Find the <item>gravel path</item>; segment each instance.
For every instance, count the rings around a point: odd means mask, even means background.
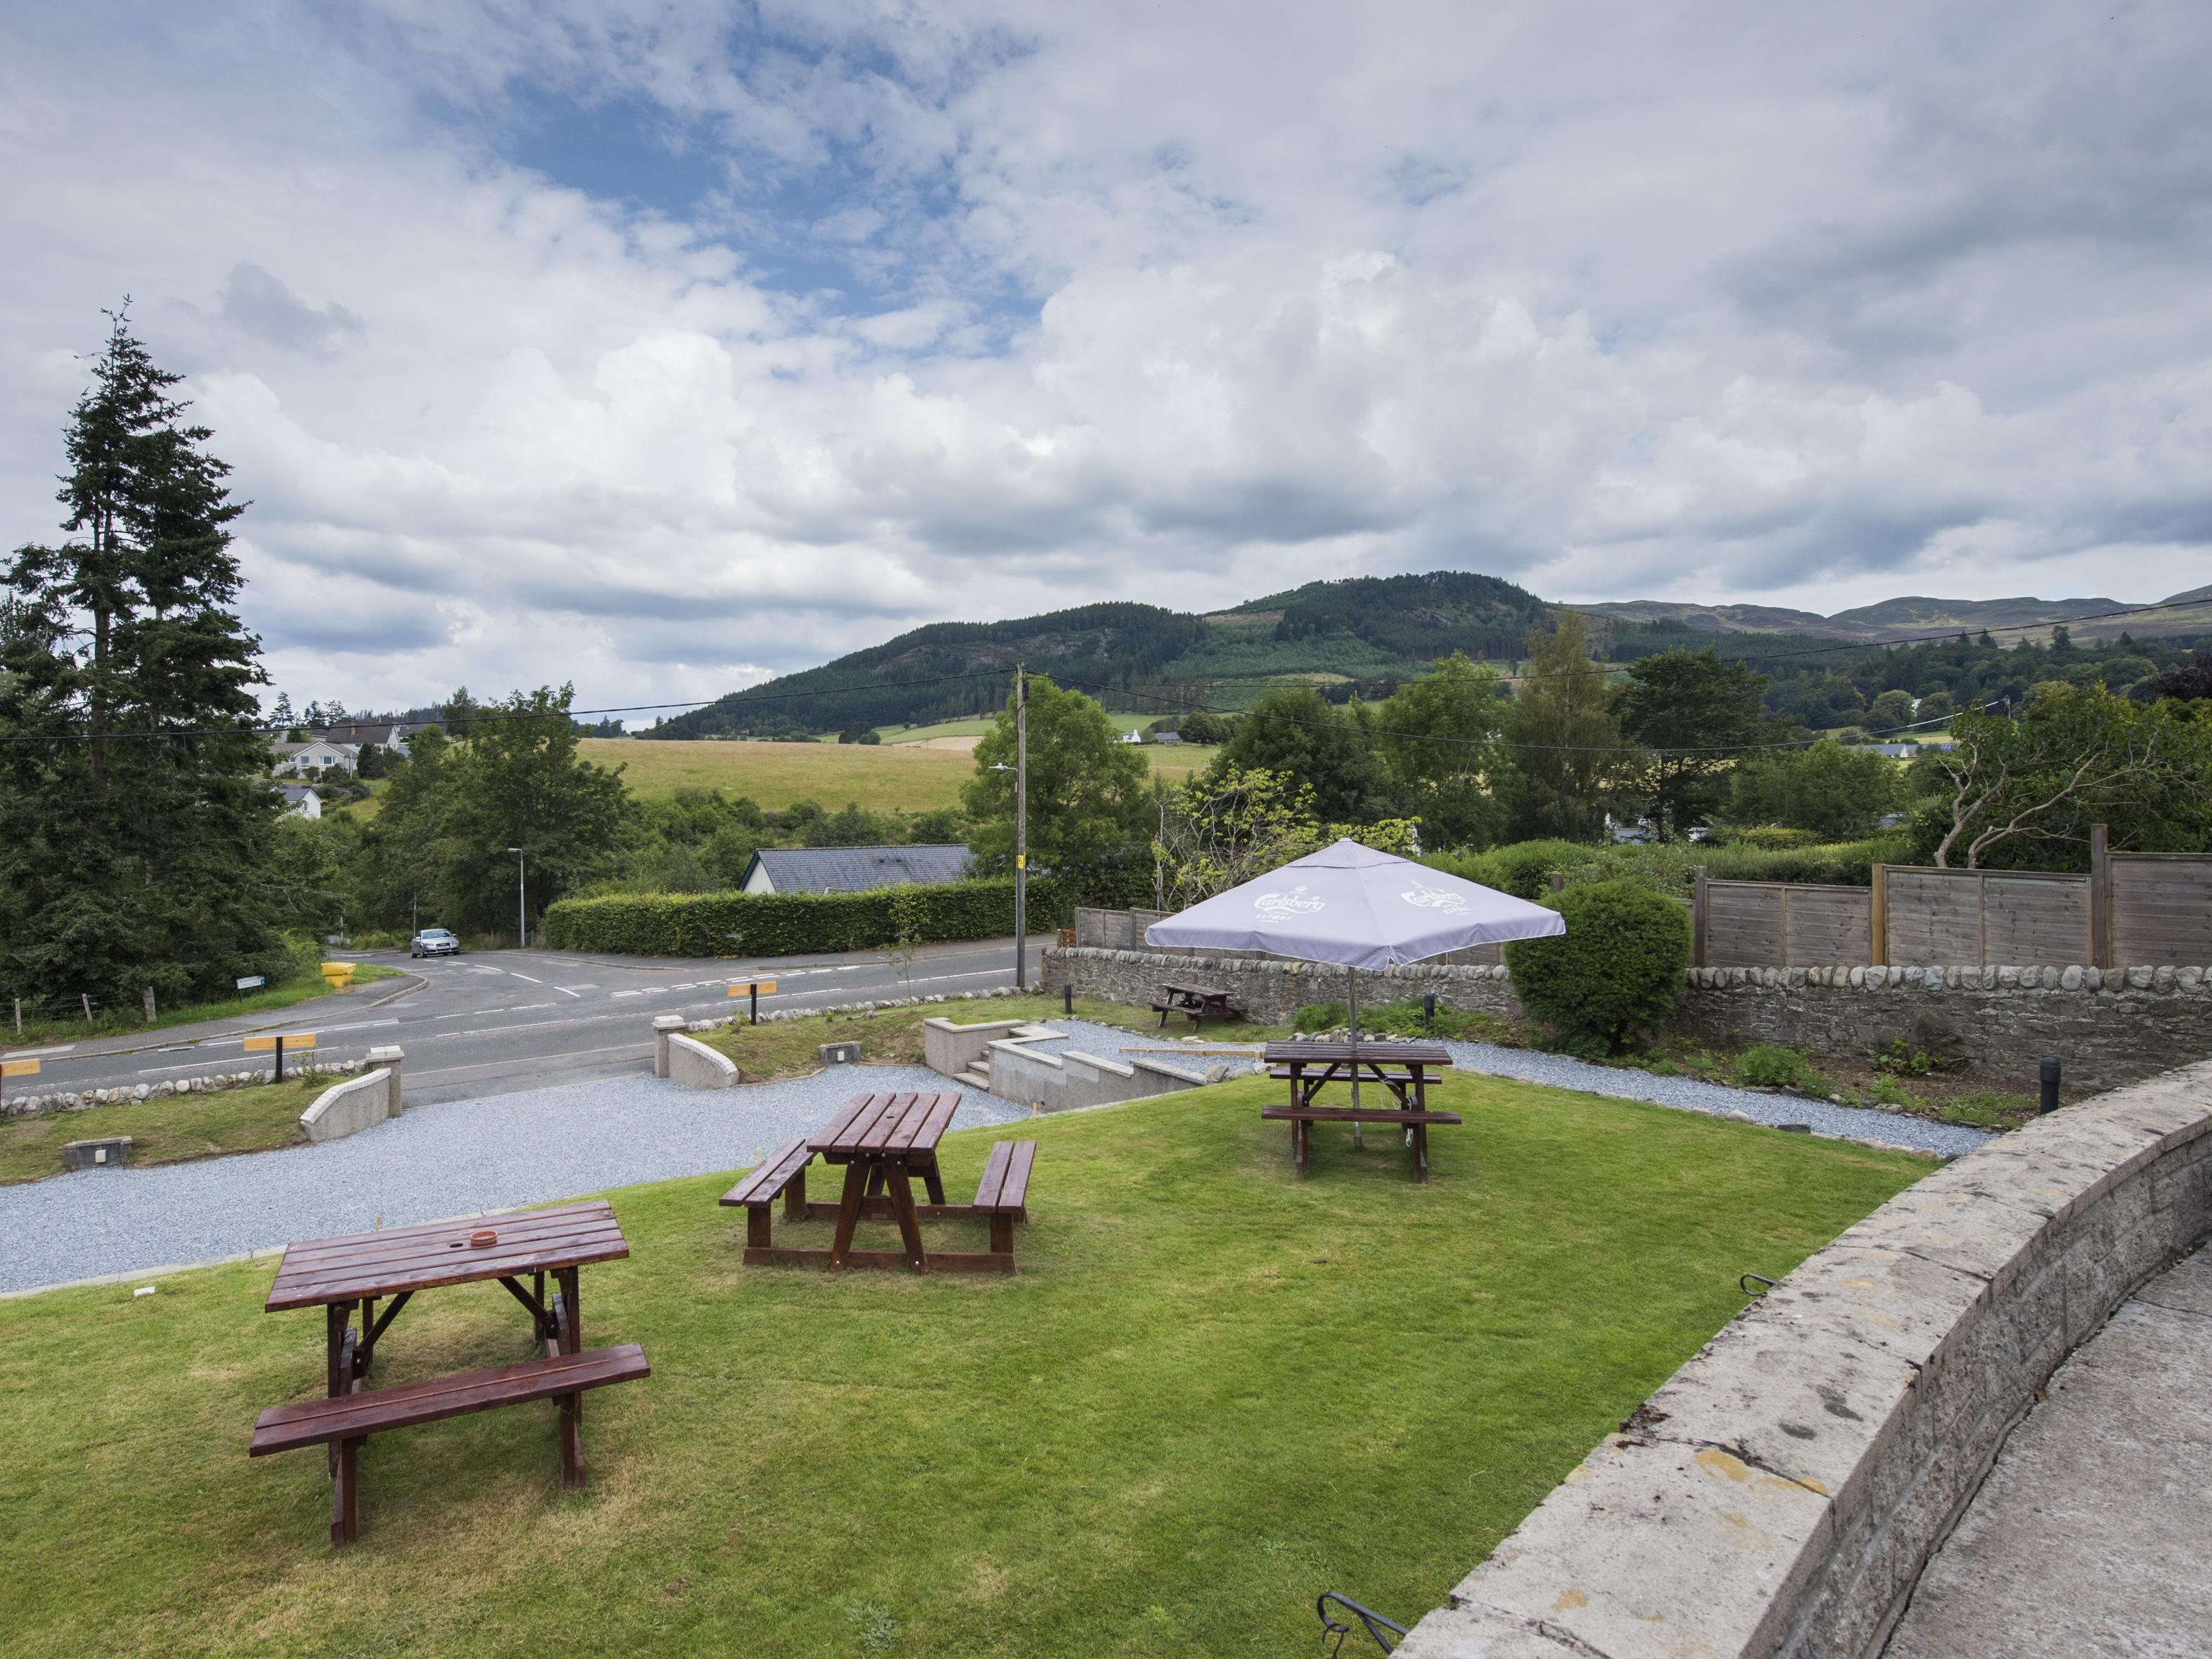
[[[1938,1124],[1899,1114],[1839,1106],[1792,1096],[1771,1094],[1638,1070],[1599,1066],[1560,1055],[1476,1042],[1444,1041],[1458,1069],[1718,1115],[1737,1114],[1769,1125],[1807,1123],[1814,1134],[1877,1142],[1881,1145],[1948,1156],[1962,1155],[1993,1138],[1992,1132]],[[1171,1032],[1164,1037],[1141,1036],[1079,1020],[1053,1019],[1052,1028],[1070,1034],[1065,1041],[1035,1045],[1048,1054],[1071,1046],[1111,1059],[1130,1048],[1179,1048]],[[1223,1061],[1224,1056],[1192,1054],[1186,1063],[1199,1071]]]
[[[822,1125],[859,1090],[939,1090],[946,1080],[923,1067],[834,1067],[810,1078],[710,1092],[649,1077],[628,1077],[418,1108],[357,1135],[318,1146],[151,1168],[82,1171],[0,1189],[0,1292],[242,1254],[289,1242],[412,1223],[544,1202],[640,1182],[743,1168],[781,1139]],[[1027,1108],[966,1089],[956,1127],[1001,1123],[1028,1117]]]

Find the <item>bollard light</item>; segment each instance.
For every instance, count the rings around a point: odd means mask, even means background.
[[[2061,1077],[2061,1061],[2057,1057],[2046,1056],[2041,1059],[2039,1069],[2041,1092],[2039,1115],[2046,1115],[2058,1109]]]

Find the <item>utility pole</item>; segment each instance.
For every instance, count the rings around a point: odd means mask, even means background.
[[[525,871],[526,859],[523,848],[511,846],[507,849],[518,856],[518,950],[526,948],[526,888],[525,883]]]
[[[1015,890],[1016,957],[1016,987],[1018,993],[1026,988],[1026,684],[1025,664],[1018,661],[1016,680],[1017,749],[1015,782],[1016,808],[1016,886]]]

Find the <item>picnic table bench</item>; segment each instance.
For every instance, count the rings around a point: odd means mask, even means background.
[[[1450,1054],[1439,1045],[1418,1043],[1296,1041],[1267,1043],[1261,1054],[1273,1079],[1291,1082],[1290,1103],[1262,1107],[1262,1120],[1291,1121],[1295,1169],[1302,1176],[1310,1170],[1310,1127],[1316,1122],[1386,1123],[1403,1129],[1412,1152],[1416,1178],[1425,1183],[1429,1178],[1426,1134],[1431,1125],[1456,1125],[1463,1121],[1458,1114],[1427,1110],[1425,1092],[1431,1073],[1451,1066]],[[1323,1106],[1314,1103],[1322,1087],[1355,1080],[1378,1085],[1397,1103],[1395,1107]]]
[[[1013,1224],[1026,1221],[1025,1197],[1035,1155],[1035,1141],[994,1142],[973,1203],[947,1203],[935,1151],[961,1099],[957,1092],[933,1094],[871,1093],[857,1096],[820,1133],[787,1139],[720,1200],[720,1205],[747,1210],[746,1265],[825,1265],[838,1271],[851,1267],[905,1267],[913,1271],[1013,1272]],[[922,1219],[984,1218],[991,1226],[988,1252],[925,1250],[918,1225]],[[781,1195],[787,1220],[835,1218],[837,1229],[830,1249],[776,1245],[772,1239],[773,1204]],[[806,1170],[815,1157],[847,1166],[842,1193],[835,1203],[807,1198]],[[902,1248],[896,1251],[853,1249],[853,1235],[860,1219],[894,1220],[900,1227]],[[915,1179],[922,1182],[928,1201],[916,1204],[911,1190]]]
[[[1152,1011],[1160,1013],[1160,1028],[1164,1030],[1168,1017],[1180,1014],[1191,1019],[1194,1030],[1201,1030],[1204,1020],[1210,1018],[1226,1022],[1242,1019],[1243,1012],[1231,1006],[1229,991],[1216,988],[1170,984],[1162,987],[1162,999],[1150,1004]]]
[[[580,1489],[586,1480],[580,1443],[581,1395],[586,1390],[649,1376],[649,1365],[637,1344],[588,1351],[581,1348],[579,1270],[583,1265],[624,1258],[630,1253],[609,1204],[601,1200],[517,1215],[431,1224],[289,1245],[264,1306],[270,1313],[320,1305],[325,1311],[325,1396],[265,1410],[257,1420],[248,1454],[258,1456],[326,1444],[333,1488],[330,1534],[334,1546],[351,1541],[357,1533],[359,1449],[368,1434],[538,1400],[560,1401],[557,1441],[563,1486]],[[365,1387],[378,1350],[394,1319],[422,1291],[492,1279],[500,1282],[531,1316],[533,1340],[544,1344],[543,1358],[386,1389]],[[549,1273],[557,1290],[545,1295]],[[391,1298],[380,1316],[375,1304]]]

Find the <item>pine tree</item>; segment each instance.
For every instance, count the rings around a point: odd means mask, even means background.
[[[1517,773],[1512,780],[1510,832],[1516,840],[1553,837],[1585,842],[1601,838],[1616,772],[1624,759],[1618,723],[1612,711],[1606,667],[1589,659],[1588,624],[1581,612],[1562,610],[1553,633],[1528,641],[1531,670],[1507,720],[1507,747]]]
[[[112,313],[111,333],[68,426],[63,544],[19,548],[7,572],[15,615],[0,639],[0,726],[17,740],[0,744],[0,979],[12,996],[135,1005],[147,988],[168,1001],[219,994],[240,974],[281,970],[283,955],[266,872],[280,799],[267,784],[268,742],[258,733],[258,645],[232,610],[241,582],[227,527],[243,509],[228,499],[225,465],[203,450],[210,432],[182,421],[187,405],[171,395],[182,377],[160,369],[128,326],[127,313]]]

